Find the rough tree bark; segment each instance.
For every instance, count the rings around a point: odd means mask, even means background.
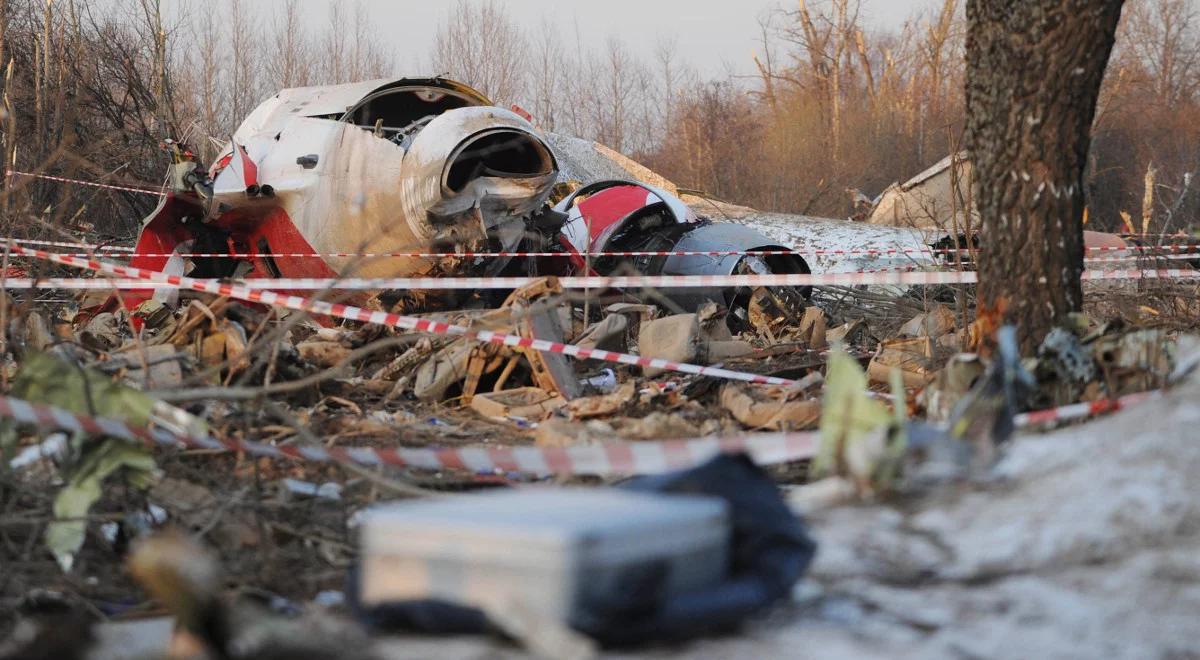
[[[1082,179],[1090,142],[1090,130],[1101,84],[1111,51],[1124,0],[967,0],[966,145],[974,160],[977,204],[982,217],[984,249],[980,263],[980,302],[989,309],[1000,303],[1007,304],[1007,320],[1018,325],[1024,350],[1030,351],[1053,326],[1064,324],[1068,313],[1080,310],[1083,300],[1080,282],[1083,265],[1082,217],[1084,206]]]

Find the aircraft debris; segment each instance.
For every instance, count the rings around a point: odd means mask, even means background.
[[[905,387],[921,388],[934,378],[935,373],[932,367],[934,356],[933,344],[928,336],[919,338],[890,340],[883,342],[868,366],[868,373],[872,382],[885,384],[890,382],[892,368],[897,368],[901,370]]]
[[[567,405],[567,401],[560,396],[552,394],[536,387],[523,387],[504,391],[479,393],[472,397],[470,405],[472,409],[485,417],[498,420],[522,420],[530,422],[540,422],[560,408]]]
[[[762,391],[757,387],[728,384],[722,388],[720,399],[721,404],[736,419],[747,428],[786,431],[815,428],[820,420],[821,404],[819,400],[806,399],[792,400],[777,389]]]
[[[552,207],[549,202],[555,183],[566,182],[552,142],[518,114],[492,106],[484,96],[464,85],[442,78],[409,78],[280,91],[249,115],[209,172],[190,160],[192,153],[181,145],[171,145],[188,177],[175,177],[175,189],[144,223],[132,266],[193,277],[299,278],[365,277],[614,274],[632,271],[656,275],[811,272],[803,257],[744,224],[713,223],[697,214],[674,193],[636,180],[599,180],[578,187]],[[735,311],[730,323],[744,322],[747,294],[736,290],[665,290],[661,293],[688,311],[709,300]],[[608,252],[741,251],[776,250],[772,256],[591,257]],[[402,293],[407,307],[431,312],[440,296],[415,291]],[[148,290],[131,290],[121,300],[130,309],[151,296]],[[648,170],[616,165],[614,169],[652,179]],[[540,258],[514,258],[520,250],[551,254]],[[427,256],[358,257],[362,254],[388,255],[418,251]],[[593,151],[594,156],[612,161],[617,155]],[[165,289],[153,295],[164,300],[175,296]],[[441,300],[449,310],[462,301]],[[489,258],[459,255],[489,253]],[[798,300],[808,293],[787,294]]]

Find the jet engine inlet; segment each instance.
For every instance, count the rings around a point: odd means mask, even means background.
[[[554,159],[546,145],[539,139],[528,132],[509,129],[496,129],[482,132],[464,141],[452,155],[445,172],[444,186],[450,194],[462,193],[472,181],[481,178],[540,178],[554,173],[555,167]]]

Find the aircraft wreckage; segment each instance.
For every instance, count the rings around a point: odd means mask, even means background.
[[[185,146],[174,144],[173,190],[144,223],[132,266],[175,274],[213,278],[294,278],[624,274],[713,275],[809,272],[813,264],[791,248],[923,249],[929,238],[917,231],[791,216],[757,214],[743,208],[713,205],[718,215],[739,217],[735,222],[715,222],[695,212],[664,179],[600,145],[537,130],[525,113],[499,108],[471,87],[443,78],[407,78],[284,90],[262,103],[247,117],[210,169],[203,168]],[[660,292],[687,310],[713,299],[731,311],[730,324],[744,317],[754,291],[692,289]],[[834,256],[816,260],[818,272],[856,270],[865,266],[862,256]],[[900,254],[894,257],[869,257],[872,267],[892,267],[891,261],[931,263],[932,256]],[[773,292],[775,299],[801,306],[809,291],[800,288]],[[129,292],[122,301],[131,308],[152,295],[173,295],[163,290]],[[692,253],[624,258],[597,255],[619,251]],[[770,255],[695,256],[700,252],[772,251]],[[532,252],[542,256],[474,256]]]

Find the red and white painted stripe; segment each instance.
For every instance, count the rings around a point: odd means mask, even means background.
[[[430,320],[380,311],[374,311],[339,303],[333,303],[211,280],[201,280],[108,263],[93,259],[80,259],[12,245],[11,251],[65,265],[99,272],[119,277],[132,278],[151,283],[203,292],[236,299],[316,314],[434,334],[458,336],[484,343],[492,343],[566,355],[580,359],[590,359],[745,382],[786,386],[794,384],[793,380],[734,371],[718,367],[702,366],[583,347],[540,339],[529,339],[515,335],[469,328]]]

